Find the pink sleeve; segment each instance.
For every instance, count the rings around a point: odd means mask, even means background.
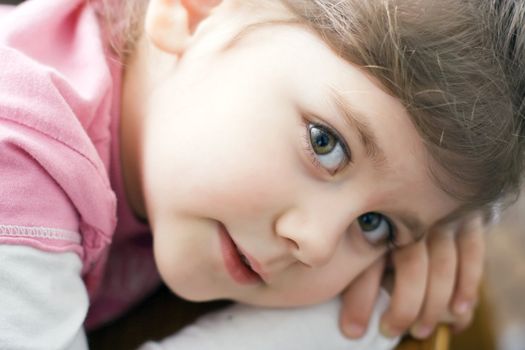
[[[81,239],[79,233],[79,216],[70,200],[66,194],[53,178],[38,162],[24,146],[22,142],[24,138],[41,137],[37,132],[26,127],[3,120],[0,126],[0,165],[2,176],[0,182],[0,244],[28,245],[46,251],[74,251],[82,258]]]
[[[90,294],[95,292],[101,275],[116,223],[116,198],[108,176],[111,110],[113,82],[108,66],[96,16],[88,0],[35,0],[25,2],[0,20],[0,165],[0,243],[17,244],[22,243],[48,251],[76,251],[83,261],[82,273]]]

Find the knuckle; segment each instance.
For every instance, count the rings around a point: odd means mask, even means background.
[[[348,324],[352,323],[353,324],[359,324],[364,325],[368,324],[369,320],[368,314],[351,314],[353,315],[346,320]]]
[[[429,309],[423,316],[423,317],[427,317],[436,321],[437,322],[446,320],[452,313],[451,314],[448,299],[447,301],[435,306],[433,309]]]
[[[454,274],[456,264],[453,262],[449,260],[443,259],[439,259],[433,263],[431,269],[431,271],[432,275],[442,280],[454,279],[455,277],[455,272]]]
[[[391,315],[391,323],[395,325],[399,328],[407,329],[416,319],[417,317],[417,310],[413,309],[406,309],[402,310],[398,310],[397,313]]]
[[[473,318],[473,313],[471,312],[457,320],[456,321],[454,324],[454,329],[456,332],[460,332],[463,331],[471,325]]]
[[[467,239],[466,249],[470,250],[472,255],[481,256],[485,249],[485,243],[483,238],[479,237],[475,236],[477,237],[472,237],[469,239]]]
[[[425,307],[419,317],[420,320],[425,324],[432,324],[436,323],[444,318],[448,311],[448,306],[445,300],[441,300],[443,301],[435,302]]]
[[[463,300],[471,302],[473,304],[474,304],[476,299],[477,299],[478,294],[478,290],[475,288],[471,288],[470,286],[469,287],[465,287],[465,288],[460,290],[458,294]]]
[[[461,294],[470,296],[471,297],[477,295],[481,282],[481,274],[473,273],[469,274],[467,274],[463,276],[462,275],[462,280],[459,284],[459,288],[458,289]]]
[[[422,324],[434,324],[438,322],[439,318],[438,314],[429,312],[425,313],[423,313],[419,318],[419,322]]]
[[[463,233],[459,235],[459,239],[462,243],[463,249],[468,250],[472,252],[483,251],[485,246],[485,239],[483,235],[479,232],[474,230],[474,231],[463,232]]]

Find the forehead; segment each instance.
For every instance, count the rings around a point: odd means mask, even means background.
[[[298,99],[304,108],[309,109],[320,105],[326,113],[338,115],[347,121],[351,127],[360,129],[363,143],[365,143],[369,154],[374,154],[378,161],[385,155],[384,147],[376,147],[379,143],[377,137],[382,138],[391,136],[389,130],[395,127],[397,135],[388,149],[395,151],[410,148],[411,153],[417,153],[422,160],[425,153],[422,140],[417,133],[406,109],[398,99],[387,93],[380,83],[363,69],[345,60],[338,55],[314,33],[301,25],[280,22],[276,24],[268,23],[248,29],[237,41],[241,48],[247,48],[246,52],[252,57],[248,61],[256,62],[259,69],[273,74],[262,74],[260,78],[271,79],[272,75],[278,78],[280,84],[286,85],[300,95]],[[406,156],[396,164],[402,166]],[[400,144],[399,140],[407,141]]]

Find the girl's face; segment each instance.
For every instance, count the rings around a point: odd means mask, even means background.
[[[143,187],[148,218],[153,230],[155,257],[163,279],[180,296],[195,300],[226,298],[257,305],[286,306],[316,303],[336,295],[364,270],[387,252],[389,246],[409,244],[456,207],[456,203],[435,186],[428,173],[428,161],[424,146],[401,103],[387,94],[362,70],[339,58],[318,37],[301,27],[288,25],[269,25],[251,31],[225,50],[216,45],[229,34],[217,34],[209,27],[197,36],[184,57],[153,91],[149,99],[144,125]]]

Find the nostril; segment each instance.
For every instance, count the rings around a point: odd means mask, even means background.
[[[299,246],[297,242],[289,238],[285,238],[286,243],[288,246],[288,248],[295,251],[295,250],[299,250]]]

